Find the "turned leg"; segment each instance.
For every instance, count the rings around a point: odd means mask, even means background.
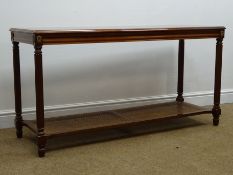
[[[42,50],[42,45],[35,45],[34,62],[35,60],[35,76],[36,102],[36,111],[37,129],[37,135],[38,153],[39,157],[43,157],[45,154],[46,140],[47,140],[44,133],[44,105],[43,86],[43,72],[42,57],[42,53],[41,48]]]
[[[184,69],[184,50],[185,44],[184,40],[179,40],[179,45],[178,60],[178,77],[177,92],[178,95],[176,99],[177,102],[182,102],[184,101],[183,94],[183,85]]]
[[[217,38],[216,50],[216,54],[215,71],[215,76],[214,93],[214,105],[212,111],[213,119],[213,123],[216,127],[219,123],[219,118],[221,114],[220,102],[221,88],[221,82],[222,64],[222,55],[223,43],[223,38]]]
[[[19,43],[13,41],[13,60],[14,78],[14,84],[15,102],[15,114],[16,112],[15,121],[15,125],[17,138],[22,138],[22,125],[23,127],[22,118],[22,110],[21,93],[21,85],[20,68],[20,64],[19,47]]]

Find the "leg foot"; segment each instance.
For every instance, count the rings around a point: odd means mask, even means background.
[[[17,130],[16,132],[17,138],[22,138],[23,137],[22,128],[21,130]]]
[[[219,106],[214,106],[212,110],[213,120],[213,124],[214,126],[218,126],[219,124],[219,119],[221,114],[221,110]]]
[[[38,156],[40,157],[44,157],[45,156],[46,148],[46,144],[47,140],[45,136],[39,136],[37,137],[38,141]]]
[[[213,124],[214,126],[218,126],[219,124],[219,118],[214,118],[213,120]]]
[[[38,156],[41,157],[45,157],[45,150],[41,149],[39,149],[38,152]]]
[[[16,134],[17,138],[22,138],[23,134],[22,128],[23,130],[22,124],[21,117],[20,119],[16,119],[15,122]]]

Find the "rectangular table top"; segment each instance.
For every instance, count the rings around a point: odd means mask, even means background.
[[[167,26],[153,27],[114,27],[102,28],[98,27],[94,28],[11,28],[10,30],[12,34],[12,40],[17,42],[21,42],[31,44],[39,44],[43,45],[54,44],[78,44],[85,43],[120,42],[136,41],[159,40],[167,40],[190,39],[217,38],[222,37],[223,39],[224,35],[225,27],[221,26],[189,26],[169,27]]]

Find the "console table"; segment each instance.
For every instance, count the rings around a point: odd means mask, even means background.
[[[15,95],[15,111],[16,115],[15,120],[16,133],[18,138],[22,138],[22,130],[23,126],[27,127],[37,135],[38,153],[41,158],[45,155],[47,138],[77,133],[92,132],[109,128],[114,128],[125,127],[153,121],[197,115],[207,113],[212,113],[213,117],[213,124],[218,126],[221,112],[220,105],[221,77],[222,65],[222,56],[223,40],[225,31],[225,27],[220,26],[206,27],[159,27],[137,28],[133,28],[83,29],[46,29],[32,28],[26,29],[12,28],[10,29],[13,46],[14,89]],[[177,91],[178,95],[174,102],[136,107],[124,109],[113,110],[91,113],[45,119],[44,114],[44,101],[43,82],[42,45],[75,44],[96,43],[119,42],[152,41],[155,40],[179,40],[178,69],[178,82]],[[184,102],[183,93],[184,56],[185,39],[207,39],[209,38],[217,38],[216,51],[214,97],[214,104],[212,110]],[[19,43],[26,43],[34,46],[35,78],[36,106],[36,120],[23,120],[22,115],[20,68]]]

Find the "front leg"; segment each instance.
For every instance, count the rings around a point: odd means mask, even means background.
[[[14,77],[14,84],[15,102],[15,114],[16,112],[15,121],[15,125],[17,138],[22,138],[22,129],[23,125],[22,112],[21,88],[21,84],[20,67],[20,62],[19,47],[19,43],[14,41],[13,42],[13,59]],[[12,40],[13,38],[13,33],[12,35]]]
[[[36,96],[36,112],[37,130],[37,135],[38,153],[39,157],[43,157],[45,155],[46,139],[44,131],[44,102],[43,83],[43,73],[42,54],[42,45],[40,44],[35,44],[34,63],[35,61],[35,78]]]
[[[214,95],[214,105],[212,110],[213,120],[213,125],[217,126],[219,123],[219,118],[221,114],[220,102],[221,90],[221,82],[222,64],[222,56],[223,42],[223,38],[217,38],[216,50],[216,54],[215,71],[215,78]]]
[[[185,42],[182,38],[182,40],[179,40],[179,44],[178,61],[178,76],[177,91],[178,97],[177,95],[176,101],[180,103],[184,101],[183,94],[183,87],[184,71],[184,54],[185,46]]]

